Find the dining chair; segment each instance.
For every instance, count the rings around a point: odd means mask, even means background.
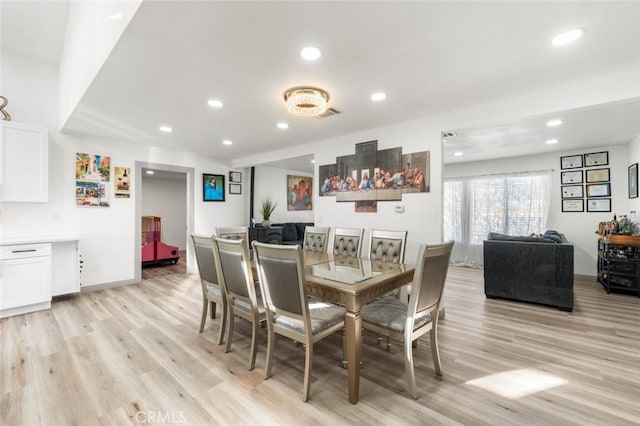
[[[323,252],[327,251],[329,239],[330,227],[324,227],[306,226],[303,243],[303,251]]]
[[[403,263],[407,236],[407,231],[393,231],[372,229],[370,235],[368,250],[368,257],[373,260],[379,260],[391,262]]]
[[[305,364],[302,400],[306,402],[309,398],[311,378],[313,347],[315,343],[344,327],[345,309],[327,302],[308,298],[304,275],[304,261],[302,248],[297,245],[272,245],[255,241],[253,245],[257,260],[259,277],[266,308],[268,336],[267,355],[265,370],[265,379],[270,378],[273,362],[273,355],[275,347],[275,334],[279,334],[305,345]]]
[[[225,349],[225,353],[230,352],[236,316],[246,319],[252,324],[252,334],[249,365],[249,370],[254,369],[257,350],[257,339],[259,323],[266,318],[261,295],[257,293],[253,277],[247,239],[234,240],[215,237],[213,241],[215,259],[220,282],[227,298],[228,323]]]
[[[244,239],[248,240],[248,227],[244,226],[238,226],[234,227],[216,227],[216,236],[220,238],[235,240]]]
[[[449,265],[449,261],[454,242],[450,241],[439,244],[420,246],[416,262],[416,268],[414,274],[412,296],[407,303],[392,296],[387,296],[366,306],[362,310],[362,327],[402,341],[404,349],[405,367],[410,395],[417,400],[417,393],[414,368],[412,343],[429,331],[431,351],[436,374],[442,376],[442,371],[437,339],[438,315]]]
[[[203,333],[209,306],[211,310],[211,318],[215,320],[216,314],[216,306],[218,303],[222,307],[220,327],[218,341],[219,345],[223,343],[224,334],[226,326],[227,312],[227,301],[218,279],[214,256],[213,241],[211,237],[205,236],[192,235],[192,239],[194,248],[200,277],[203,300],[203,306],[199,333]]]
[[[361,248],[364,232],[364,228],[335,228],[334,231],[332,247],[333,247],[333,253],[353,257],[360,257]]]

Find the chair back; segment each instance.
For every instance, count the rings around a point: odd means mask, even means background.
[[[208,284],[217,285],[218,281],[217,270],[216,270],[213,246],[213,241],[211,237],[195,235],[192,235],[192,239],[197,263],[203,291],[206,295]]]
[[[330,229],[329,227],[324,227],[306,226],[305,231],[303,246],[303,250],[306,251],[323,252],[327,251]]]
[[[333,246],[333,253],[353,257],[358,257],[360,254],[364,230],[363,228],[335,228],[332,248]]]
[[[245,226],[239,226],[235,227],[216,227],[216,236],[220,238],[235,240],[244,239],[248,240],[248,228]]]
[[[420,245],[417,258],[411,297],[409,301],[408,316],[416,318],[432,312],[432,320],[436,320],[438,315],[435,309],[439,306],[442,296],[448,270],[451,252],[454,245],[454,241],[448,241],[443,243],[432,245]]]
[[[216,264],[219,274],[219,278],[226,292],[233,297],[237,297],[254,302],[257,300],[255,290],[248,248],[248,239],[233,240],[216,237],[213,241]]]
[[[404,262],[405,247],[406,245],[407,231],[392,231],[372,229],[369,241],[369,246],[368,255],[370,259],[401,263]]]
[[[273,245],[254,241],[253,246],[257,261],[260,284],[267,309],[271,312],[304,320],[308,316],[307,293],[304,278],[304,266],[303,253],[301,247],[297,245]]]

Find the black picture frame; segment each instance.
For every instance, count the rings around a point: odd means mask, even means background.
[[[566,186],[562,186],[561,189],[562,199],[567,199],[584,198],[584,189],[583,185],[568,185]]]
[[[241,183],[242,181],[242,172],[234,171],[229,171],[229,182],[232,183]]]
[[[584,212],[584,199],[565,199],[563,200],[562,201],[562,212]]]
[[[242,194],[242,185],[237,183],[229,183],[229,194]]]
[[[583,168],[583,156],[581,155],[564,156],[560,158],[561,162],[561,169],[566,170],[564,169],[568,169]]]
[[[611,198],[592,198],[587,200],[587,212],[611,212]]]
[[[586,187],[586,192],[587,198],[611,197],[611,186],[610,182],[605,182],[601,183],[587,184]]]
[[[584,163],[585,167],[589,167],[604,166],[609,164],[608,155],[608,151],[599,152],[589,153],[584,154]]]
[[[635,163],[628,167],[628,186],[629,198],[638,198],[638,163]]]
[[[225,176],[218,174],[203,173],[202,189],[203,193],[203,202],[225,202]]]
[[[561,185],[579,184],[583,183],[583,170],[576,170],[572,171],[561,172]]]
[[[585,179],[586,183],[610,182],[610,168],[603,168],[601,169],[593,169],[585,170]]]

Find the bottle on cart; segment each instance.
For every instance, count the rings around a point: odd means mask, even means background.
[[[614,214],[612,224],[612,233],[618,233],[619,229],[619,221],[618,223],[616,214]]]

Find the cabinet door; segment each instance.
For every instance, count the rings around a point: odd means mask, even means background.
[[[43,127],[11,122],[0,121],[0,201],[11,202],[46,202],[48,198],[48,136],[47,129]]]
[[[52,243],[52,296],[76,293],[80,291],[79,270],[78,245],[78,241],[66,241]]]
[[[51,256],[42,256],[4,260],[0,261],[0,310],[31,305],[38,303],[46,302],[51,300]]]

